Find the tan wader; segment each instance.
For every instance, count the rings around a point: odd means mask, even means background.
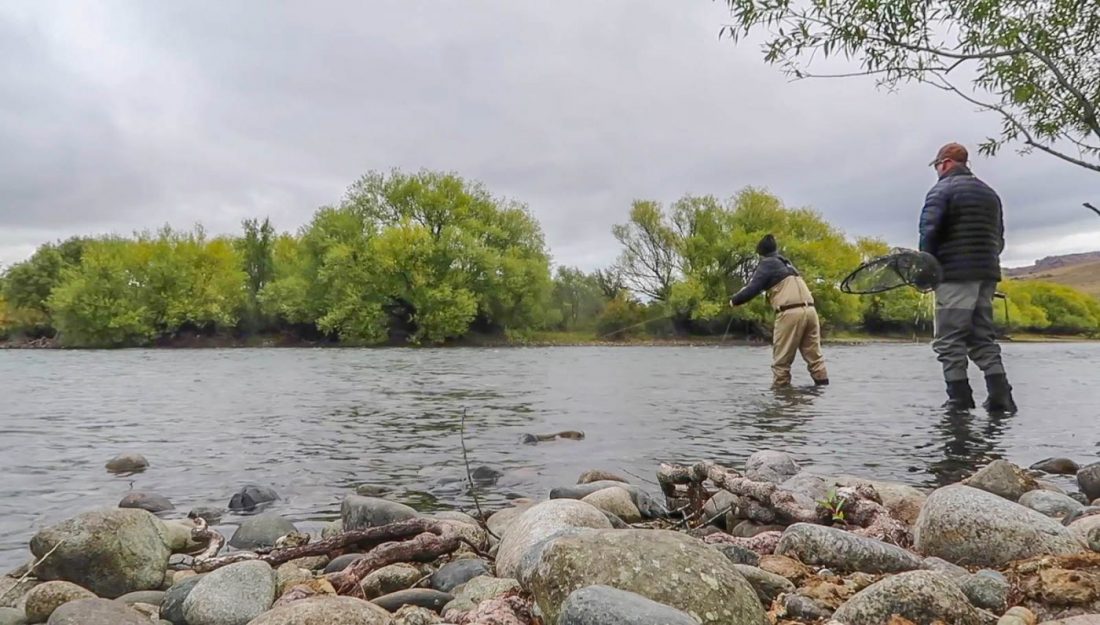
[[[801,276],[789,276],[767,292],[770,304],[776,312],[773,335],[773,368],[774,386],[789,386],[791,381],[791,368],[796,352],[800,352],[815,382],[827,381],[828,377],[821,348],[821,335],[819,318],[813,305],[815,301]]]

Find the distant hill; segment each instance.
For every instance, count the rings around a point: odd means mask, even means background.
[[[1096,297],[1100,297],[1100,251],[1047,257],[1030,266],[1004,269],[1005,275],[1011,279],[1030,280],[1041,280],[1071,286]]]

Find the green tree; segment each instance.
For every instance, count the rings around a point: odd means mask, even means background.
[[[1062,334],[1090,334],[1100,332],[1100,301],[1068,286],[1038,281],[1010,281],[1002,283],[1001,288],[1008,296],[1012,326],[1031,331],[1046,331]],[[995,314],[999,317],[1004,314],[995,310]]]
[[[553,311],[560,317],[558,328],[566,331],[592,326],[609,299],[605,296],[598,279],[595,274],[588,274],[576,268],[562,266],[557,269],[554,279],[552,302]]]
[[[47,302],[53,290],[60,283],[65,269],[79,265],[87,239],[75,237],[56,243],[48,243],[39,247],[28,260],[10,266],[4,271],[0,294],[7,300],[10,312],[9,321],[13,331],[34,335],[48,335],[53,333]]]
[[[674,282],[679,276],[680,240],[659,203],[651,201],[634,201],[627,223],[613,226],[612,234],[623,247],[617,265],[617,269],[627,287],[636,292],[650,298],[663,301],[668,299]]]
[[[236,250],[242,261],[244,271],[247,276],[248,300],[243,321],[250,331],[257,331],[266,324],[262,317],[259,295],[265,286],[274,279],[275,270],[274,249],[276,238],[275,229],[266,217],[262,222],[256,219],[247,219],[242,222],[243,236],[234,242]]]
[[[275,279],[260,295],[265,309],[290,321],[314,320],[319,329],[345,340],[373,343],[404,334],[410,341],[436,343],[466,334],[471,330],[520,332],[540,327],[545,320],[552,288],[548,257],[540,228],[522,204],[492,197],[483,186],[446,173],[422,171],[415,174],[370,172],[350,187],[340,207],[322,209],[302,234],[298,249],[275,261]]]
[[[858,60],[860,71],[839,76],[874,75],[881,85],[891,89],[904,82],[919,82],[937,87],[1002,118],[1001,133],[982,144],[980,150],[991,155],[1007,143],[1019,143],[1023,152],[1036,149],[1092,171],[1100,171],[1100,39],[1100,13],[1093,2],[1075,0],[855,0],[791,2],[787,0],[727,0],[733,21],[721,30],[737,41],[759,31],[765,33],[764,58],[797,78],[839,75],[818,74],[809,69],[813,62],[837,56]]]

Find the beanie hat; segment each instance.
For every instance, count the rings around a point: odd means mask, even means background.
[[[775,237],[769,233],[760,240],[756,247],[756,252],[762,256],[768,255],[777,252],[778,246]]]

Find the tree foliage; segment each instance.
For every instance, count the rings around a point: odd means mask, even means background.
[[[275,279],[261,295],[266,310],[294,323],[314,319],[321,330],[351,341],[374,343],[394,335],[405,335],[410,341],[435,343],[464,335],[473,327],[496,331],[522,331],[543,325],[552,287],[547,254],[540,227],[522,204],[492,197],[484,187],[451,174],[423,171],[415,174],[370,172],[350,187],[341,206],[322,208],[302,233],[297,249],[286,248],[275,256]]]
[[[909,81],[933,85],[1001,118],[1001,132],[981,145],[982,152],[992,154],[1008,143],[1018,143],[1023,151],[1036,149],[1090,170],[1100,172],[1100,45],[1100,12],[1094,2],[1075,0],[883,0],[727,0],[733,22],[721,31],[738,41],[758,31],[766,32],[765,61],[780,65],[795,78],[831,76],[873,75],[888,89]],[[837,56],[858,60],[861,70],[851,74],[817,74],[810,69],[814,62]]]
[[[556,328],[567,331],[592,328],[600,314],[610,299],[619,293],[622,289],[612,289],[612,296],[608,297],[599,277],[598,273],[588,274],[575,267],[558,267],[554,277],[551,301],[551,314]]]

